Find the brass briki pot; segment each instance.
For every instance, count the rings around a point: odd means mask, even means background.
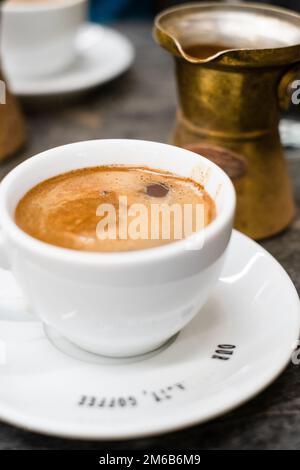
[[[233,179],[238,197],[235,227],[255,239],[261,239],[278,233],[290,223],[294,214],[294,204],[278,130],[280,112],[289,106],[293,89],[291,85],[300,74],[300,15],[284,9],[255,4],[207,2],[180,6],[166,10],[155,19],[154,35],[159,44],[175,57],[179,102],[176,127],[173,139],[175,145],[189,148],[210,158],[222,166]],[[221,51],[211,49],[207,56],[191,53],[191,46],[219,45],[226,45]]]
[[[0,161],[9,157],[19,150],[25,143],[26,136],[25,133],[25,128],[23,118],[18,104],[14,96],[8,90],[0,69]]]
[[[0,64],[0,161],[1,161],[13,155],[24,146],[26,139],[26,135],[24,121],[19,105],[15,97],[9,91],[6,80],[2,73],[1,66],[1,61]],[[1,39],[1,4],[4,0],[0,0],[0,41]]]

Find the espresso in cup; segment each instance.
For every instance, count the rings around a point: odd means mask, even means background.
[[[41,241],[64,248],[95,252],[115,252],[146,249],[169,243],[187,237],[210,223],[215,218],[215,203],[200,184],[191,179],[178,176],[172,173],[152,169],[144,167],[112,166],[93,167],[75,170],[50,178],[33,187],[18,203],[15,214],[16,223],[24,232]]]
[[[192,320],[209,298],[220,276],[231,233],[235,207],[235,193],[231,181],[221,169],[200,155],[178,147],[153,142],[119,139],[106,139],[76,143],[48,150],[25,161],[4,178],[0,185],[0,218],[3,237],[0,246],[0,266],[11,270],[18,281],[32,312],[49,328],[76,346],[95,354],[116,357],[136,356],[157,349]],[[87,241],[86,228],[89,224],[89,214],[95,217],[94,224],[105,219],[103,209],[112,208],[114,204],[100,205],[106,199],[119,198],[127,187],[128,202],[141,202],[143,208],[149,199],[154,203],[175,201],[182,204],[185,200],[203,203],[208,215],[206,222],[212,221],[206,228],[181,241],[166,244],[157,248],[102,253],[82,250],[80,235]],[[123,240],[109,240],[111,249],[121,250],[119,243],[123,243],[127,250],[149,245],[147,240]],[[69,231],[70,235],[65,246],[78,250],[57,248],[59,235]],[[96,238],[93,226],[91,243],[101,250],[107,241]],[[64,214],[61,233],[58,214]],[[92,210],[79,210],[87,204]],[[105,173],[109,187],[103,184]],[[40,236],[44,243],[33,236]],[[204,187],[211,199],[207,197]]]

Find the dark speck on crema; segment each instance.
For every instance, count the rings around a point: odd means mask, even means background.
[[[147,195],[151,197],[161,198],[166,196],[168,194],[169,190],[169,189],[166,185],[159,183],[155,183],[157,184],[152,184],[147,186],[146,191]]]

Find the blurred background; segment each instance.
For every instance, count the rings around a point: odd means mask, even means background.
[[[185,1],[180,0],[106,0],[91,0],[91,19],[94,21],[110,21],[118,19],[136,19],[143,18],[145,19],[151,17],[161,10],[168,7],[178,4],[187,3],[192,3],[193,0]],[[263,3],[276,5],[300,11],[300,0],[257,0],[257,3]]]

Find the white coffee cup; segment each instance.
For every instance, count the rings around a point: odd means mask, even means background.
[[[56,329],[65,338],[80,347],[91,352],[108,356],[123,357],[146,353],[158,347],[183,328],[199,311],[210,295],[220,274],[227,246],[231,235],[235,204],[235,192],[231,181],[220,168],[205,158],[178,147],[152,142],[133,140],[98,140],[71,144],[49,150],[29,159],[14,169],[0,184],[0,217],[1,225],[0,264],[4,267],[11,269],[19,283],[32,310],[44,323]],[[17,203],[28,190],[40,182],[61,173],[80,168],[112,164],[120,164],[142,166],[169,171],[202,183],[215,202],[217,214],[215,220],[201,231],[185,239],[155,248],[128,252],[96,253],[69,250],[44,243],[24,233],[14,222],[14,213]]]
[[[3,68],[8,77],[21,77],[28,78],[49,75],[67,68],[74,60],[76,52],[75,47],[75,40],[80,26],[84,23],[86,16],[87,0],[49,0],[49,1],[26,3],[17,3],[4,2],[1,7],[1,36],[0,40]]]

